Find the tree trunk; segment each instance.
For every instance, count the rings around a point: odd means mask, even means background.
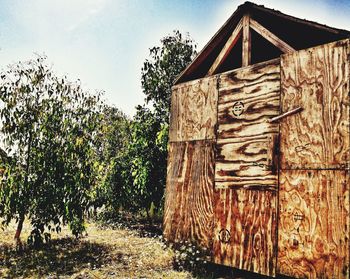
[[[16,231],[15,236],[14,238],[16,243],[16,246],[21,252],[22,248],[22,243],[20,237],[22,231],[24,219],[25,219],[24,216],[25,215],[21,215],[18,222]]]
[[[146,206],[146,213],[149,225],[153,225],[153,221],[151,216],[150,215],[149,211]]]
[[[20,251],[22,250],[22,243],[20,237],[22,231],[24,219],[25,219],[25,214],[23,208],[23,204],[22,207],[19,211],[19,219],[14,239],[15,239],[17,249]],[[26,173],[24,182],[25,188],[26,189],[28,189],[28,182],[30,158],[31,147],[32,135],[32,131],[30,128],[28,138],[28,144],[27,142],[28,147],[27,151],[26,168]]]

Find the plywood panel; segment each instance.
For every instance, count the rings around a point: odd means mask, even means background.
[[[234,138],[238,141],[243,137],[250,137],[256,135],[267,134],[271,132],[278,132],[278,125],[267,123],[267,120],[279,114],[280,82],[280,68],[278,60],[273,60],[268,64],[264,63],[261,65],[254,66],[231,72],[220,76],[219,89],[218,114],[218,142],[222,143],[230,141]]]
[[[171,142],[195,140],[216,139],[216,133],[215,126],[217,122],[217,81],[216,77],[209,77],[198,80],[189,82],[173,87],[171,106],[171,116],[169,136]]]
[[[286,170],[281,172],[280,181],[279,203],[278,252],[278,271],[283,274],[299,278],[349,278],[349,213],[349,172],[340,170]]]
[[[188,142],[170,143],[168,162],[167,174],[166,197],[164,213],[164,226],[163,231],[166,239],[173,242],[185,241],[189,241],[198,245],[203,248],[211,248],[212,241],[213,209],[214,167],[214,143],[211,141],[195,141],[193,142]]]
[[[220,190],[215,190],[214,199],[215,206],[214,213],[214,259],[215,263],[227,265],[246,270],[262,274],[273,276],[275,275],[277,248],[276,243],[277,238],[276,205],[276,191],[254,191],[242,189],[237,190],[233,189],[222,189]]]
[[[323,168],[332,169],[345,168],[347,163],[350,159],[350,128],[349,124],[350,114],[350,96],[349,53],[350,55],[349,40],[346,40],[282,56],[281,65],[281,76],[282,110],[284,112],[300,106],[304,108],[303,112],[284,118],[281,122],[281,169],[316,169]]]
[[[274,149],[277,148],[277,138],[275,139],[271,136],[263,136],[257,136],[247,139],[248,138],[243,139],[239,142],[221,144],[217,144],[216,172],[215,174],[216,188],[241,187],[248,189],[264,188],[268,187],[277,188],[277,154]]]
[[[278,124],[272,123],[268,123],[267,120],[279,114],[280,84],[280,71],[279,60],[274,60],[262,64],[242,69],[221,75],[219,85],[218,118],[218,128],[216,164],[215,176],[216,188],[238,187],[253,188],[264,186],[269,187],[276,187],[277,181],[276,171],[277,167],[276,156],[276,150],[278,143]]]

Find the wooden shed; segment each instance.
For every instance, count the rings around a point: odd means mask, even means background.
[[[208,251],[213,262],[265,275],[274,276],[281,274],[298,278],[349,278],[349,246],[350,218],[349,213],[350,129],[349,124],[350,112],[350,32],[293,17],[265,7],[247,2],[239,7],[192,62],[177,79],[172,92],[170,136],[164,221],[164,237],[172,242],[188,241]]]

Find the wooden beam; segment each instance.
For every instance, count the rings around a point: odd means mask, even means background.
[[[222,63],[226,58],[240,37],[242,32],[241,33],[242,27],[242,18],[238,23],[236,27],[227,41],[216,59],[210,68],[207,74],[207,75],[211,75],[215,73],[215,72]]]
[[[184,82],[187,78],[195,73],[202,64],[212,52],[218,45],[221,41],[229,32],[229,27],[233,25],[238,21],[241,16],[241,12],[242,8],[238,8],[215,34],[189,65],[181,72],[175,80],[173,84],[175,85]]]
[[[349,36],[349,31],[347,30],[339,29],[325,25],[312,21],[304,19],[302,19],[289,15],[283,13],[269,8],[257,5],[254,5],[254,9],[261,11],[264,13],[268,13],[264,16],[270,17],[269,16],[281,18],[285,20],[290,21],[306,26],[318,29],[319,30],[329,32],[334,34],[341,35]]]
[[[283,52],[285,53],[289,53],[297,50],[295,50],[295,49],[279,38],[271,32],[256,21],[255,20],[251,18],[250,21],[250,27],[267,40],[277,47]]]
[[[243,29],[242,56],[242,68],[251,64],[251,43],[250,24],[250,16],[248,15],[244,15],[243,18]]]

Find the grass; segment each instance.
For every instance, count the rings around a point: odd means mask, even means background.
[[[71,236],[67,228],[63,228],[61,234],[52,234],[52,241],[39,250],[32,250],[25,246],[24,251],[20,253],[15,250],[13,239],[16,224],[10,224],[10,226],[0,231],[0,278],[7,278],[129,278],[192,278],[191,272],[183,271],[177,271],[173,269],[174,251],[166,247],[158,237],[139,234],[138,230],[123,228],[100,227],[94,223],[87,223],[87,234],[79,240]],[[26,239],[30,232],[30,225],[25,223],[21,239]]]
[[[106,278],[167,278],[171,279],[194,278],[235,278],[266,279],[267,277],[222,266],[212,264],[201,260],[193,265],[192,261],[198,255],[192,256],[187,249],[174,251],[163,243],[161,236],[161,227],[159,222],[151,225],[143,221],[138,220],[131,216],[108,216],[108,225],[101,226],[94,222],[88,223],[86,233],[82,238],[78,239],[72,236],[67,228],[63,228],[60,234],[53,233],[51,241],[39,250],[34,250],[25,245],[22,252],[16,251],[13,239],[16,227],[13,222],[6,228],[0,228],[0,278],[79,278],[84,279],[91,278],[95,279]],[[24,243],[31,230],[29,222],[25,222],[21,237]],[[181,259],[185,255],[186,260]]]

